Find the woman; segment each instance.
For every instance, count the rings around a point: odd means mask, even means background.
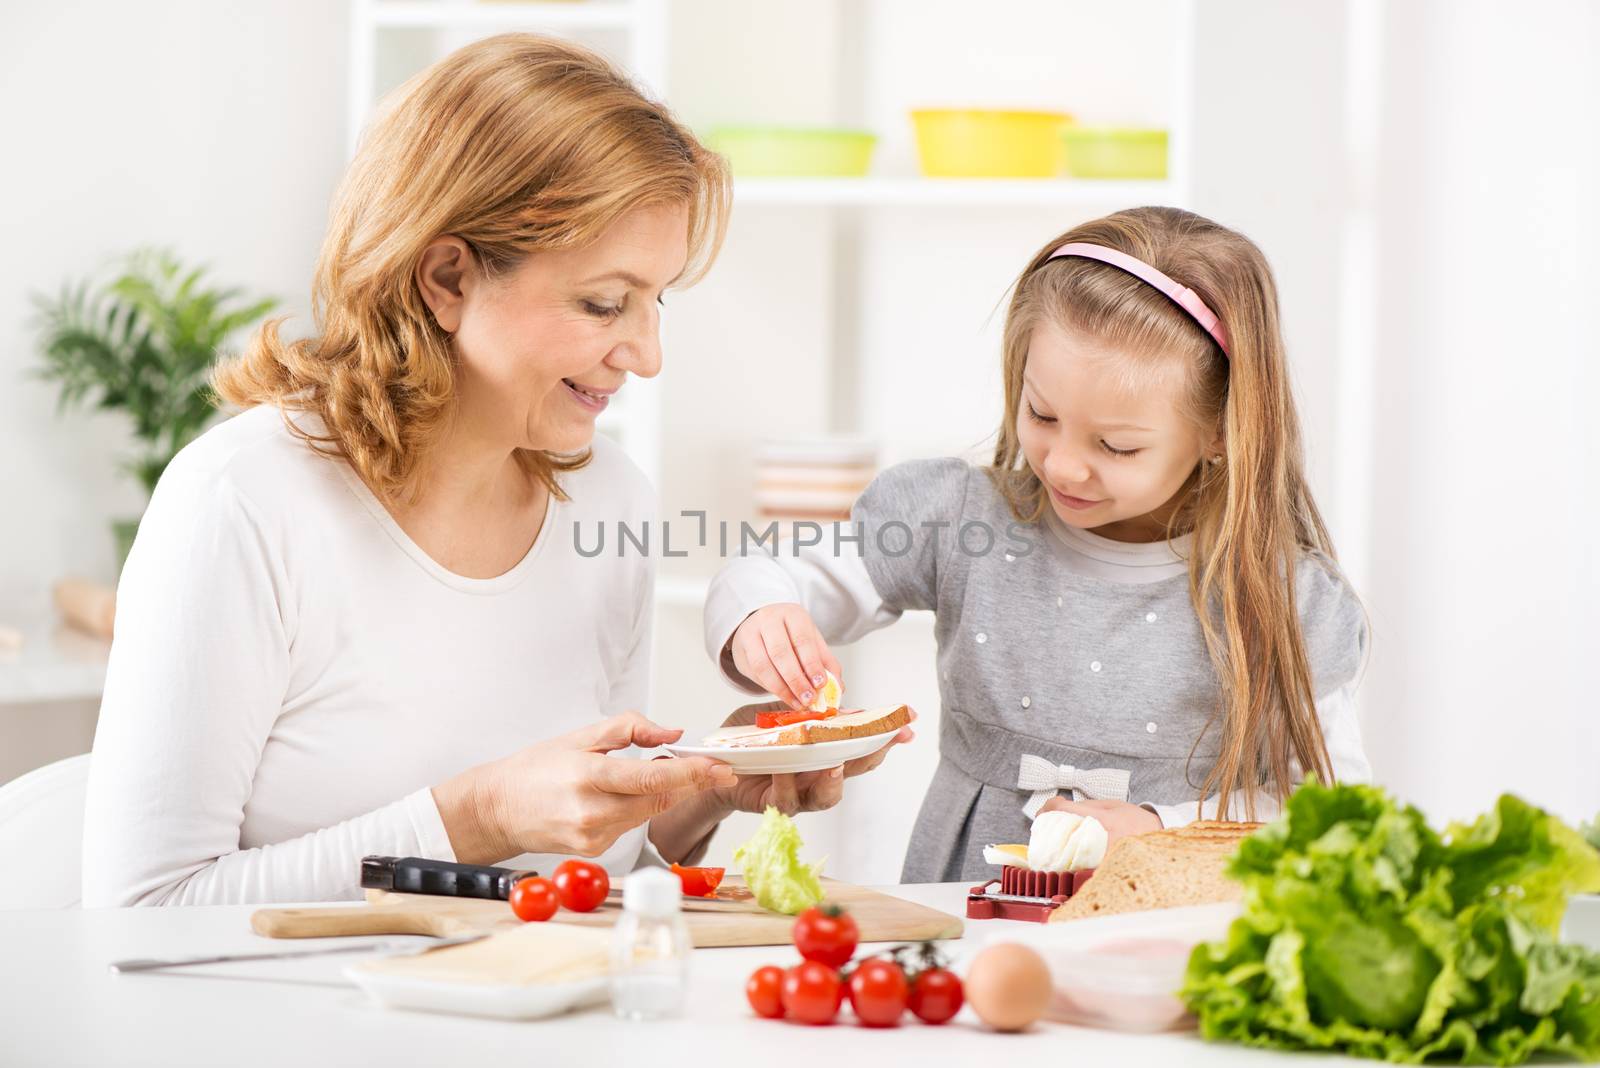
[[[665,860],[694,862],[726,813],[773,803],[792,812],[835,804],[845,776],[871,769],[882,756],[810,776],[742,779],[712,760],[620,760],[605,754],[669,743],[681,734],[629,711],[646,705],[654,573],[648,558],[582,558],[571,532],[595,523],[646,519],[654,493],[639,471],[595,430],[595,418],[628,376],[657,374],[660,294],[703,273],[720,243],[730,192],[722,161],[594,54],[530,35],[504,35],[466,47],[412,80],[369,132],[336,199],[314,286],[320,334],[285,343],[272,322],[215,379],[222,399],[248,409],[183,450],[159,483],[120,583],[117,628],[94,751],[85,818],[85,905],[174,904],[317,900],[356,896],[360,857],[376,852],[544,868],[560,855],[597,855],[613,873],[632,869],[647,840]]]

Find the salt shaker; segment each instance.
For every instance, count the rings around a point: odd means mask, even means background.
[[[681,881],[676,875],[660,868],[643,868],[631,874],[624,880],[623,913],[612,933],[610,985],[614,1010],[620,1018],[635,1020],[661,1019],[681,1015],[685,1001],[691,940],[681,909]]]

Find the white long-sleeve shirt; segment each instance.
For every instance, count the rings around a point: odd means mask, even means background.
[[[91,765],[84,830],[85,906],[304,901],[358,897],[359,861],[366,853],[455,859],[430,787],[473,766],[624,710],[646,711],[654,562],[638,554],[585,557],[575,550],[575,524],[590,550],[602,523],[613,540],[617,520],[637,524],[652,513],[654,494],[643,474],[607,438],[596,438],[592,463],[561,479],[570,501],[551,500],[537,539],[522,561],[495,579],[467,579],[442,568],[413,542],[344,462],[318,454],[288,431],[277,408],[248,410],[202,436],[171,462],[152,499],[120,582],[112,651]],[[615,872],[632,868],[645,838],[642,826],[621,837],[600,860]],[[516,864],[543,870],[556,858],[523,856]]]
[[[847,644],[897,621],[903,612],[888,606],[875,586],[861,553],[832,551],[831,540],[824,537],[819,545],[797,550],[787,545],[777,554],[753,553],[728,562],[711,583],[704,619],[705,648],[727,681],[741,691],[756,694],[763,690],[734,667],[728,645],[736,629],[752,611],[776,603],[802,604],[827,642]],[[1157,582],[1185,573],[1192,538],[1186,535],[1171,542],[1124,543],[1068,526],[1047,510],[1043,524],[1056,541],[1056,557],[1068,573],[1110,582],[1132,584]],[[1316,705],[1333,773],[1341,782],[1370,782],[1373,774],[1363,746],[1354,698],[1354,681],[1319,696]],[[1169,828],[1201,818],[1201,800],[1166,804],[1144,803]],[[1246,819],[1245,798],[1236,791],[1225,817],[1217,816],[1218,796],[1205,799],[1206,818]],[[1279,799],[1264,790],[1255,792],[1254,818],[1271,819],[1281,811]]]

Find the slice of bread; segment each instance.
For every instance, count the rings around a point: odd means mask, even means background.
[[[1239,900],[1243,888],[1222,874],[1240,841],[1262,825],[1254,822],[1200,821],[1186,826],[1124,837],[1115,842],[1084,887],[1050,915],[1051,923],[1144,910]]]
[[[912,713],[907,705],[885,708],[846,712],[825,720],[809,720],[783,727],[765,728],[727,728],[707,736],[703,744],[708,746],[723,745],[739,747],[809,744],[863,737],[896,731],[910,722]]]

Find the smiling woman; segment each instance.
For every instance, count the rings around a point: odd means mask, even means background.
[[[364,139],[336,200],[313,287],[322,332],[313,338],[285,344],[271,322],[245,356],[216,375],[218,393],[234,404],[274,403],[319,414],[326,427],[316,444],[349,461],[385,502],[413,492],[420,462],[447,427],[451,410],[469,385],[507,386],[510,369],[532,349],[546,353],[578,339],[591,363],[564,354],[563,377],[593,372],[609,336],[621,330],[654,339],[653,305],[668,284],[693,282],[709,267],[720,243],[730,198],[725,166],[659,105],[647,100],[602,59],[575,46],[528,35],[503,35],[463,48],[403,86]],[[519,442],[518,460],[557,496],[556,472],[581,468],[570,430],[552,439]],[[500,351],[459,380],[455,360],[530,324],[516,351]],[[491,315],[467,323],[474,335],[451,338],[462,328],[461,303],[477,295]]]
[[[654,562],[584,558],[558,534],[586,523],[648,519],[655,491],[616,447],[595,436],[595,418],[630,375],[657,374],[662,291],[698,278],[716,255],[730,192],[724,163],[600,58],[569,44],[510,34],[465,47],[404,86],[367,134],[337,197],[314,282],[317,331],[286,342],[272,322],[214,380],[221,398],[246,410],[181,452],[159,483],[119,588],[117,628],[92,763],[85,821],[86,905],[312,900],[357,896],[360,857],[371,852],[547,868],[560,856],[584,854],[625,873],[649,839],[666,859],[692,861],[722,816],[774,792],[702,757],[649,762],[608,758],[616,750],[657,747],[682,733],[646,720]],[[782,786],[791,807],[837,800],[839,776]]]

